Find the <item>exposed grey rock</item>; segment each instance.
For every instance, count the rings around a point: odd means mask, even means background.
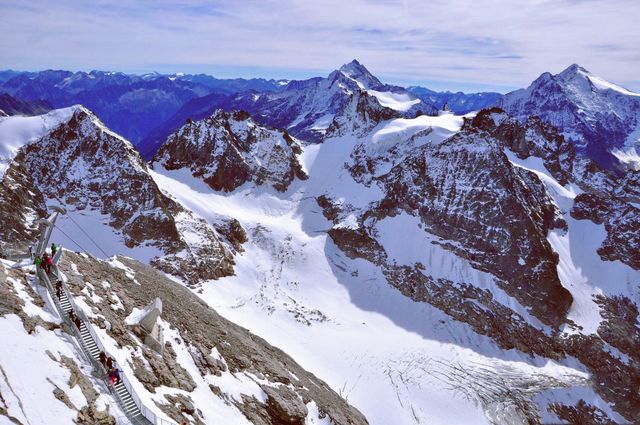
[[[297,393],[286,386],[281,385],[277,387],[262,386],[262,390],[267,394],[267,410],[271,417],[273,424],[280,424],[303,425],[308,412],[307,408]]]
[[[603,259],[611,261],[619,260],[637,270],[640,269],[640,222],[640,208],[633,204],[616,197],[604,194],[600,195],[592,192],[578,195],[575,199],[571,215],[577,219],[588,219],[597,224],[604,223],[607,236],[597,252]]]
[[[387,173],[373,179],[385,193],[385,198],[369,211],[361,213],[360,234],[379,220],[403,212],[420,218],[426,231],[452,242],[443,245],[461,257],[468,259],[474,267],[499,277],[501,287],[509,294],[531,309],[541,321],[556,326],[562,323],[572,300],[570,293],[561,285],[556,271],[557,257],[546,239],[549,229],[567,227],[540,179],[532,172],[512,166],[502,150],[502,143],[486,131],[473,127],[467,128],[439,144],[425,144],[411,151]],[[356,155],[353,159],[356,165],[349,168],[356,179],[374,171],[375,159]],[[332,230],[329,235],[338,237],[342,229]],[[363,234],[351,240],[364,242]]]
[[[210,117],[196,122],[190,121],[170,136],[154,157],[154,161],[169,170],[188,168],[195,177],[199,177],[214,190],[231,191],[250,181],[258,185],[269,184],[279,191],[285,191],[295,178],[305,180],[307,176],[302,169],[297,157],[301,152],[299,142],[288,135],[286,131],[270,129],[259,125],[245,112],[228,113],[218,109]]]

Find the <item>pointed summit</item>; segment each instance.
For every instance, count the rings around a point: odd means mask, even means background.
[[[590,72],[583,67],[579,65],[574,63],[558,74],[558,76],[567,75],[565,76],[580,74],[590,74]]]
[[[363,89],[377,89],[384,86],[377,77],[370,73],[370,71],[356,59],[354,59],[349,63],[342,65],[339,70],[343,74],[349,78],[355,80]]]
[[[564,70],[558,74],[554,76],[557,81],[567,83],[574,83],[578,82],[582,84],[584,90],[591,90],[591,78],[596,77],[585,68],[577,64],[572,64]]]

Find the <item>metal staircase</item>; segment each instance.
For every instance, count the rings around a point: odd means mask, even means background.
[[[43,269],[37,268],[37,275],[41,283],[46,287],[51,299],[51,303],[55,308],[60,317],[68,327],[76,338],[84,357],[90,362],[97,377],[101,378],[117,402],[129,422],[134,425],[177,425],[173,422],[158,418],[156,414],[145,406],[140,398],[136,393],[124,372],[120,373],[121,382],[114,386],[107,378],[107,372],[99,360],[100,351],[108,354],[88,319],[82,310],[76,306],[66,284],[62,283],[62,289],[60,299],[56,296],[56,291],[51,282],[52,277],[56,281],[61,280],[57,265],[63,253],[60,248],[54,257],[50,275],[47,275]],[[58,215],[65,211],[58,207],[53,214],[46,220],[40,220],[40,225],[45,226],[34,255],[42,255],[45,251]],[[68,315],[71,310],[80,320],[80,330]]]

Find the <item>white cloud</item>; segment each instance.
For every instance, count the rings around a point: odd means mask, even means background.
[[[257,67],[281,69],[283,78],[290,71],[328,71],[356,57],[374,72],[394,81],[446,80],[523,87],[543,71],[556,72],[575,62],[608,79],[621,83],[637,81],[640,58],[637,47],[640,31],[635,19],[640,15],[640,2],[625,0],[592,1],[584,0],[472,1],[354,0],[294,1],[290,0],[182,1],[29,1],[4,0],[0,6],[0,24],[4,31],[0,44],[0,60],[4,67],[27,69],[42,68],[148,70],[161,66],[182,68],[186,65],[216,74],[212,63],[231,67]]]

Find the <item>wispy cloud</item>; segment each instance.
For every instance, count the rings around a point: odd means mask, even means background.
[[[54,68],[79,69],[111,69],[138,72],[155,70],[162,63],[162,71],[199,71],[221,76],[231,76],[251,70],[261,71],[263,76],[297,77],[327,72],[352,58],[358,58],[374,72],[394,82],[426,82],[444,84],[464,81],[466,87],[517,87],[525,85],[543,71],[556,72],[575,61],[608,79],[633,85],[639,80],[640,59],[638,55],[640,3],[634,0],[526,0],[515,2],[488,0],[469,1],[463,0],[326,0],[322,1],[290,0],[181,1],[159,0],[85,1],[3,0],[0,4],[0,26],[4,29],[0,42],[0,63],[3,68],[31,69]]]

